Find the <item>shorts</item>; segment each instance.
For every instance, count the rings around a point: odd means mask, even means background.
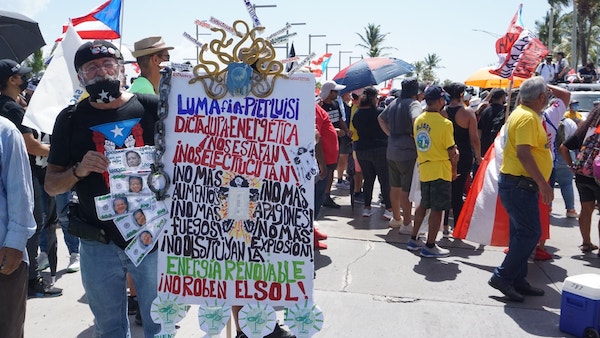
[[[413,160],[403,161],[388,160],[389,175],[390,181],[390,186],[396,188],[402,188],[402,191],[406,192],[410,192],[411,185],[416,159]]]
[[[575,182],[580,198],[580,202],[585,202],[596,201],[600,202],[600,186],[596,182],[594,178],[576,174],[575,177]]]
[[[430,209],[436,211],[442,211],[451,209],[451,195],[452,183],[441,179],[436,180],[427,182],[421,182],[421,205],[426,209]]]
[[[345,136],[343,137],[338,137],[339,150],[339,154],[350,154],[352,151],[351,140],[349,137]]]

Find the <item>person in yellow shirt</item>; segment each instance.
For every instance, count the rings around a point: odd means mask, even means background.
[[[564,115],[565,118],[569,118],[571,119],[578,125],[583,121],[583,117],[581,113],[578,112],[579,106],[579,101],[575,100],[572,100],[569,105],[569,109]]]
[[[502,204],[508,213],[510,221],[510,230],[509,249],[501,265],[496,268],[488,284],[501,292],[512,301],[523,302],[526,296],[544,296],[544,290],[532,286],[526,281],[528,259],[538,244],[541,234],[541,226],[538,200],[541,194],[543,204],[549,204],[553,198],[553,189],[548,182],[552,169],[553,161],[547,134],[542,124],[541,116],[550,96],[550,92],[544,79],[540,75],[524,81],[520,88],[520,103],[508,118],[504,144],[503,160],[498,181],[498,193]]]
[[[449,250],[440,248],[435,242],[439,229],[443,212],[451,208],[451,183],[456,177],[459,154],[454,139],[454,132],[452,122],[441,115],[440,111],[444,108],[446,94],[440,86],[433,85],[426,89],[424,96],[427,106],[424,112],[415,119],[413,130],[417,151],[417,162],[419,166],[422,199],[415,213],[415,220],[411,238],[407,245],[407,249],[413,251],[420,250],[420,256],[434,258],[449,256]],[[417,237],[427,209],[431,209],[428,223],[429,225],[428,234],[426,243]]]

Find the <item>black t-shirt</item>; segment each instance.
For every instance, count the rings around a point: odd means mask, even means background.
[[[8,119],[15,124],[22,134],[32,133],[32,129],[23,125],[22,124],[23,118],[25,114],[25,110],[16,102],[10,97],[5,95],[0,95],[0,115]]]
[[[356,143],[356,150],[370,150],[380,148],[387,148],[388,137],[382,129],[378,121],[378,117],[383,109],[374,107],[372,108],[359,108],[355,113],[352,122],[357,131],[359,139]]]
[[[54,127],[48,163],[64,167],[69,167],[80,161],[89,150],[94,150],[103,153],[109,149],[117,149],[147,145],[154,145],[154,124],[158,120],[157,113],[158,99],[157,95],[141,94],[136,94],[119,109],[101,110],[92,107],[87,99],[79,103],[76,109],[66,108],[58,115]],[[87,177],[77,182],[75,187],[79,200],[79,214],[87,223],[103,228],[111,239],[121,248],[125,248],[127,244],[112,221],[102,221],[98,220],[95,207],[94,197],[109,194],[108,175],[93,173]],[[124,139],[124,144],[117,144]]]
[[[482,111],[478,125],[478,129],[481,130],[481,154],[484,155],[493,143],[497,135],[505,121],[505,107],[501,104],[493,103]]]
[[[322,102],[321,107],[328,113],[330,120],[335,128],[342,128],[340,124],[344,123],[340,107],[337,101],[331,101],[333,102],[329,103]]]

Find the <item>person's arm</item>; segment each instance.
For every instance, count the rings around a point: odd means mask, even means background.
[[[385,120],[381,117],[381,113],[378,117],[378,121],[380,126],[384,133],[388,136],[390,136],[390,130],[389,126]]]
[[[109,162],[105,155],[99,152],[90,150],[85,154],[80,163],[72,167],[67,167],[55,165],[49,163],[47,167],[44,188],[45,190],[51,197],[68,191],[74,186],[76,182],[88,176],[93,172],[102,174],[107,170]]]
[[[453,146],[447,149],[452,168],[452,180],[454,181],[458,176],[457,170],[457,166],[460,156],[459,158],[459,153],[458,149],[456,145],[453,145]]]
[[[23,136],[26,145],[27,153],[31,155],[38,156],[48,156],[50,148],[50,145],[41,143],[40,141],[33,137],[33,133],[24,133]]]
[[[548,84],[547,86],[555,97],[563,101],[565,107],[568,107],[570,101],[571,93],[571,92],[564,88],[554,85]]]
[[[536,162],[531,153],[531,145],[521,144],[517,146],[517,157],[526,171],[536,183],[539,189],[539,191],[542,197],[542,202],[545,204],[549,204],[553,199],[553,190],[548,183],[544,178],[538,167]]]
[[[473,110],[469,108],[464,108],[467,114],[468,122],[468,127],[470,142],[472,147],[475,154],[475,163],[480,164],[482,159],[481,152],[481,143],[477,127],[477,119],[475,114]]]
[[[565,75],[570,69],[570,67],[569,66],[565,59],[564,59],[561,60],[561,64],[562,62],[564,66],[560,73],[558,74],[558,78],[559,80],[563,80]],[[565,60],[565,61],[564,64],[562,60]]]
[[[7,137],[3,138],[3,153],[0,157],[0,178],[4,187],[8,202],[6,211],[8,218],[6,237],[0,249],[0,273],[10,275],[18,268],[23,258],[23,254],[28,238],[35,233],[36,225],[33,215],[33,190],[31,172],[24,142],[20,133],[16,128],[8,131]]]
[[[317,129],[315,129],[315,157],[317,161],[319,168],[319,172],[318,176],[319,180],[325,179],[327,175],[328,170],[327,169],[326,161],[324,153],[322,146],[320,135]]]

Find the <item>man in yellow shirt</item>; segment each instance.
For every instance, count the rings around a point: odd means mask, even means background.
[[[503,141],[505,145],[498,183],[500,201],[510,217],[510,237],[507,255],[501,265],[496,268],[488,284],[501,292],[511,300],[523,303],[525,295],[534,296],[544,296],[544,290],[532,286],[526,281],[528,259],[536,247],[541,235],[541,228],[538,199],[541,193],[543,203],[548,204],[553,200],[553,190],[548,183],[553,163],[549,142],[540,117],[548,102],[550,92],[543,77],[537,76],[523,82],[520,88],[520,103],[507,120],[507,130]]]
[[[407,245],[407,249],[413,251],[420,250],[420,256],[434,258],[449,256],[449,250],[440,248],[435,242],[439,229],[443,212],[451,208],[451,183],[456,177],[458,157],[458,151],[454,139],[454,132],[452,122],[442,116],[440,112],[445,106],[445,93],[442,88],[435,84],[425,90],[425,99],[427,106],[424,112],[415,119],[413,130],[417,151],[417,162],[419,166],[422,199],[415,213],[415,225],[413,229],[411,238]],[[428,223],[429,225],[428,234],[426,243],[417,237],[427,209],[431,209]]]
[[[582,122],[583,118],[582,114],[578,112],[579,106],[579,101],[575,100],[572,100],[569,105],[569,109],[564,115],[565,118],[569,118],[571,119],[578,125]]]

